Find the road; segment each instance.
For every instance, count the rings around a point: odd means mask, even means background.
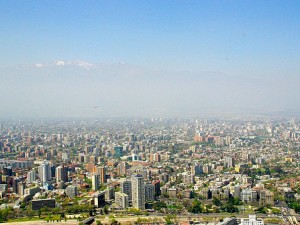
[[[229,214],[211,213],[209,214],[203,214],[193,215],[195,214],[187,215],[177,215],[177,219],[180,221],[196,220],[201,220],[201,218],[210,218],[214,220],[218,218],[230,217],[231,215]],[[131,223],[136,222],[139,217],[148,219],[155,218],[160,220],[161,221],[165,221],[164,218],[167,215],[157,214],[152,214],[148,216],[136,216],[116,217],[115,219],[122,224]],[[47,221],[40,220],[42,221],[37,221],[17,222],[3,223],[1,224],[8,225],[24,225],[22,224],[29,225],[51,224],[62,225],[77,225],[79,221],[75,220],[67,220],[66,222],[62,221],[62,222],[47,223]],[[100,218],[95,220],[101,220],[101,223],[109,224],[111,222],[111,218],[107,217],[104,218]],[[238,218],[248,217],[248,215],[238,214],[234,215]],[[268,216],[264,214],[257,214],[258,219],[259,218],[267,218]],[[92,223],[96,225],[96,222]]]

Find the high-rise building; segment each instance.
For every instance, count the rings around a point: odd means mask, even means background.
[[[206,165],[203,166],[203,172],[207,174],[208,174],[212,173],[212,169],[211,165],[206,164]]]
[[[132,184],[131,180],[123,180],[125,181],[121,181],[120,185],[121,189],[121,192],[126,194],[128,195],[128,199],[131,203],[132,199]]]
[[[183,184],[184,183],[188,185],[193,184],[194,184],[195,180],[194,175],[187,172],[183,172],[182,175]]]
[[[115,195],[115,202],[120,208],[124,209],[128,208],[129,204],[128,195],[124,193],[118,192],[116,192]]]
[[[92,176],[92,190],[94,191],[99,190],[99,183],[100,185],[99,181],[100,183],[99,175],[95,174],[93,175]]]
[[[240,199],[241,197],[241,188],[238,184],[237,186],[234,186],[234,197]]]
[[[117,167],[117,172],[119,176],[125,176],[127,172],[127,163],[125,162],[120,162]]]
[[[11,166],[6,166],[8,167],[4,167],[3,170],[3,174],[5,175],[12,176],[13,173],[12,168]]]
[[[160,188],[160,182],[161,181],[157,180],[152,182],[154,186],[155,196],[156,198],[160,196],[161,193]]]
[[[105,200],[108,202],[114,199],[115,195],[114,197],[115,194],[114,187],[108,186],[105,192]]]
[[[197,176],[198,176],[203,173],[203,170],[202,165],[201,165],[197,163],[195,163],[195,164],[191,166],[191,174]]]
[[[225,158],[224,156],[224,161],[227,168],[234,167],[235,166],[234,162],[234,158],[230,157],[231,156],[226,156]]]
[[[167,173],[163,173],[159,175],[159,180],[162,182],[167,183],[169,180],[169,174]]]
[[[31,183],[35,181],[36,181],[36,173],[33,169],[31,172],[30,170],[27,174],[27,183]]]
[[[132,206],[137,209],[145,209],[145,190],[144,179],[142,175],[138,174],[139,175],[133,175],[131,179],[132,185]]]
[[[26,185],[25,182],[19,182],[18,185],[18,195],[23,196],[25,192]]]
[[[67,166],[66,168],[63,164],[62,166],[58,166],[56,169],[56,182],[62,182],[60,181],[67,182],[68,180],[68,175]]]
[[[62,152],[62,160],[64,163],[68,163],[70,160],[70,154],[67,152]]]
[[[94,195],[94,203],[97,208],[102,207],[105,205],[105,192],[101,192]]]
[[[121,146],[115,146],[114,149],[114,155],[112,155],[116,158],[121,158],[119,157],[123,156],[123,147]]]
[[[50,181],[51,179],[51,169],[49,163],[45,161],[46,162],[44,162],[39,166],[38,170],[40,181],[43,183],[47,181]]]
[[[14,178],[13,181],[12,185],[13,189],[13,192],[17,194],[18,194],[18,184],[20,181],[20,179],[18,178]]]
[[[155,199],[155,188],[154,184],[150,183],[146,183],[148,184],[145,184],[145,201],[148,202],[153,202]]]
[[[99,175],[99,181],[101,184],[106,183],[106,172],[105,167],[97,167],[96,170],[96,174]]]
[[[153,162],[160,162],[161,161],[161,157],[159,153],[153,153],[155,154],[150,154],[150,161]]]

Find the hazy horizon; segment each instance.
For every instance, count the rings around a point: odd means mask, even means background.
[[[176,116],[236,114],[296,114],[300,113],[300,100],[299,95],[300,73],[300,5],[298,1],[157,1],[77,1],[31,1],[24,3],[17,1],[1,1],[0,26],[2,30],[0,41],[0,118],[61,117],[90,117],[123,116],[127,117],[142,116]]]
[[[81,61],[60,61],[50,63],[11,67],[6,71],[2,67],[1,74],[2,85],[1,92],[6,94],[1,94],[1,101],[5,107],[0,108],[0,114],[3,118],[8,116],[17,117],[81,117],[114,116],[177,116],[215,114],[261,114],[267,114],[279,112],[297,112],[298,108],[293,108],[294,105],[299,105],[299,100],[295,98],[295,103],[291,105],[293,95],[297,95],[297,82],[286,80],[279,77],[273,79],[241,76],[234,76],[219,72],[201,72],[197,73],[185,71],[179,72],[151,70],[125,63],[105,64],[94,65]]]

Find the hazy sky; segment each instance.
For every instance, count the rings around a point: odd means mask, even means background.
[[[222,1],[218,0],[200,1],[167,0],[163,1],[158,0],[154,1],[144,0],[132,1],[120,0],[94,1],[90,0],[80,1],[38,1],[1,1],[0,2],[0,66],[50,61],[57,59],[80,59],[92,62],[117,62],[122,61],[147,67],[174,70],[207,71],[218,71],[237,74],[266,74],[289,73],[294,75],[299,73],[300,45],[300,2],[296,0],[237,1],[232,0]]]
[[[244,108],[256,109],[254,103],[259,105],[258,109],[269,111],[275,110],[300,109],[297,105],[299,92],[292,88],[299,87],[300,65],[300,1],[278,0],[245,0],[237,1],[233,0],[221,1],[208,0],[204,1],[172,0],[140,0],[74,1],[48,0],[26,1],[0,0],[0,69],[2,82],[9,73],[6,68],[11,66],[50,62],[54,60],[73,60],[78,59],[92,63],[111,63],[124,62],[146,68],[149,77],[152,70],[182,73],[181,80],[185,77],[184,73],[189,71],[195,73],[216,72],[224,75],[218,87],[224,88],[227,92],[216,95],[212,83],[205,79],[206,89],[202,92],[193,87],[193,92],[184,97],[189,98],[194,96],[190,105],[178,96],[178,102],[172,99],[181,82],[176,83],[164,93],[164,87],[155,87],[158,91],[154,96],[150,89],[141,102],[145,102],[159,98],[157,93],[167,94],[168,98],[156,105],[153,102],[152,109],[160,109],[173,101],[173,106],[192,108],[197,111],[197,107],[192,107],[198,96],[201,100],[213,94],[214,98],[198,103],[208,107],[208,102],[213,102],[218,98],[221,105],[230,102],[232,107],[239,108],[242,103],[233,103],[228,100],[240,95],[236,93],[229,93],[223,81],[229,77],[227,86],[235,90],[240,90],[241,97],[238,102],[251,101],[251,106],[244,104]],[[13,110],[18,111],[17,103],[24,102],[21,97],[26,92],[28,103],[37,101],[30,91],[35,88],[28,83],[34,83],[35,78],[31,76],[19,91],[8,96],[8,90],[14,90],[12,81],[0,83],[0,100],[7,102],[6,111],[0,110],[0,116]],[[126,109],[126,104],[117,102],[118,97],[110,94],[110,98],[115,100],[122,108]],[[64,105],[64,96],[66,92],[62,89],[60,95],[62,100],[60,105]],[[125,88],[122,93],[126,93],[131,97],[136,96]],[[86,103],[88,97],[83,94],[79,97]],[[189,87],[184,87],[184,93],[192,91]],[[271,105],[269,109],[263,108],[266,102]],[[95,100],[90,106],[102,104]],[[30,112],[25,103],[23,110]],[[52,112],[44,106],[44,112]],[[51,95],[51,86],[46,97]],[[225,94],[229,98],[223,100]],[[94,91],[95,96],[100,94]],[[122,68],[118,72],[123,73]]]

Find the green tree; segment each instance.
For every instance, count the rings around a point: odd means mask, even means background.
[[[228,203],[224,205],[220,208],[224,211],[230,213],[238,212],[239,211],[237,207],[236,207],[232,204],[230,203]]]
[[[195,199],[192,204],[192,205],[188,207],[188,211],[192,213],[201,213],[203,211],[201,203],[198,199]]]
[[[107,216],[108,212],[108,206],[106,204],[103,209],[104,214],[106,214]]]
[[[222,206],[222,204],[220,200],[215,197],[213,197],[213,203],[217,206]]]
[[[242,205],[242,204],[241,200],[235,197],[233,197],[231,196],[228,201],[228,203],[230,203],[234,205]]]
[[[32,209],[28,208],[27,207],[26,214],[29,219],[31,219],[34,215],[34,213]]]
[[[167,208],[167,206],[165,202],[158,201],[153,204],[153,209],[156,210],[161,210],[163,208]]]
[[[40,208],[38,211],[38,217],[41,218],[42,210]]]
[[[176,216],[171,214],[169,215],[168,215],[165,217],[164,218],[167,225],[169,225],[174,224],[174,220],[176,220]]]
[[[110,225],[120,225],[120,224],[116,219],[112,219]]]

